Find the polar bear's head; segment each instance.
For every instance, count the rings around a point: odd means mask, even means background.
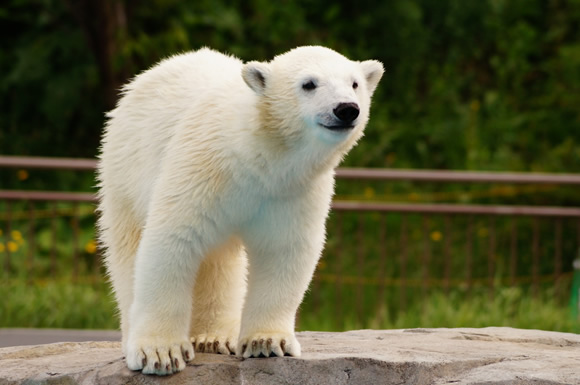
[[[360,62],[352,61],[330,49],[317,46],[306,46],[297,48],[276,57],[271,62],[249,62],[243,67],[242,76],[247,85],[257,94],[262,123],[271,135],[277,136],[281,140],[288,142],[302,138],[332,144],[342,143],[341,147],[344,153],[362,136],[362,132],[368,120],[371,97],[383,73],[383,67],[380,62],[373,60]]]

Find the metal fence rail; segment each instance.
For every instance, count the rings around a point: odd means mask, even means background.
[[[580,174],[557,174],[535,173],[495,172],[446,171],[436,170],[402,170],[349,168],[342,168],[337,170],[336,174],[338,178],[347,179],[401,180],[441,182],[458,182],[481,183],[526,183],[541,184],[580,185]]]
[[[403,311],[437,290],[447,293],[453,290],[468,293],[474,290],[486,290],[491,298],[499,288],[512,285],[527,288],[533,296],[547,285],[557,288],[556,294],[565,296],[571,280],[572,262],[580,247],[580,207],[449,203],[403,203],[337,200],[333,202],[328,225],[328,242],[303,309],[315,314],[330,305],[337,321],[352,318],[358,327],[368,327],[369,317],[384,317],[385,308]],[[94,229],[96,196],[91,192],[0,190],[0,259],[5,279],[25,276],[30,280],[68,274],[74,279],[85,276],[102,277],[102,270],[96,245]],[[444,184],[457,183],[525,184],[559,186],[580,185],[580,174],[547,174],[361,169],[337,169],[337,183],[347,180],[358,180],[360,184],[405,181]],[[97,161],[89,159],[50,159],[0,156],[0,169],[39,169],[93,172]],[[340,329],[345,323],[337,323],[335,328]]]
[[[38,169],[70,170],[81,170],[94,171],[97,165],[97,160],[91,159],[52,158],[36,157],[4,156],[0,156],[0,168]]]

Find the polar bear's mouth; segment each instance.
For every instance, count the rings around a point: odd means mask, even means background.
[[[354,128],[354,125],[328,125],[322,124],[320,123],[319,125],[324,128],[329,130],[337,132],[341,132],[348,131]]]

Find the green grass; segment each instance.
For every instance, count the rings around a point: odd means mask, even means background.
[[[100,280],[74,283],[60,280],[44,280],[39,282],[28,283],[20,281],[4,281],[0,286],[0,327],[68,328],[91,329],[118,329],[118,320],[116,316],[115,304],[108,285]]]
[[[494,297],[490,298],[487,291],[474,292],[468,297],[459,292],[451,292],[448,296],[438,291],[427,296],[424,301],[418,301],[404,310],[397,309],[377,308],[374,312],[368,312],[362,317],[358,317],[351,307],[344,307],[344,313],[339,320],[337,315],[315,310],[308,298],[300,313],[300,330],[322,330],[331,331],[367,328],[379,329],[426,328],[443,328],[503,326],[526,329],[535,329],[565,332],[580,333],[580,321],[573,319],[568,305],[556,300],[551,289],[545,290],[535,297],[527,295],[525,290],[518,287],[505,287],[497,290]]]
[[[363,317],[358,318],[356,309],[345,299],[342,316],[336,314],[336,302],[331,296],[324,298],[329,289],[318,287],[322,307],[314,304],[314,285],[301,309],[297,330],[337,331],[364,328],[383,329],[457,327],[507,326],[528,329],[536,329],[580,333],[580,323],[572,319],[568,306],[556,300],[552,289],[545,289],[534,298],[518,287],[497,289],[495,297],[491,300],[486,290],[474,291],[468,298],[456,290],[447,295],[435,291],[422,301],[415,300],[404,311],[391,306],[380,307],[376,305],[367,307]],[[19,281],[4,281],[0,287],[0,327],[72,328],[89,329],[118,329],[118,321],[114,302],[108,284],[99,279],[74,283],[61,280],[47,280],[30,283]]]

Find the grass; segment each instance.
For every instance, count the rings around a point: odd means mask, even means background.
[[[30,283],[19,281],[4,281],[0,287],[0,313],[0,327],[68,328],[89,329],[118,329],[114,299],[107,284],[101,280],[72,283],[62,280],[43,280]]]
[[[364,328],[383,329],[457,327],[509,326],[518,328],[580,333],[580,323],[572,318],[568,306],[556,300],[552,289],[545,289],[535,297],[529,296],[521,287],[499,288],[492,300],[486,291],[475,291],[467,298],[458,291],[445,295],[441,292],[433,292],[422,301],[416,301],[405,310],[376,306],[365,313],[361,320],[355,308],[344,303],[342,315],[337,319],[336,303],[332,297],[327,297],[325,302],[324,295],[329,289],[315,286],[309,293],[301,309],[297,330],[337,331]],[[47,280],[30,283],[19,281],[4,281],[0,287],[0,327],[70,328],[89,329],[118,329],[118,322],[114,301],[108,284],[97,278],[74,283],[62,280]],[[315,289],[320,290],[318,300],[325,303],[319,307],[314,299]]]
[[[552,290],[546,290],[534,298],[525,294],[525,291],[517,287],[507,287],[498,290],[492,300],[486,292],[473,293],[467,300],[462,294],[455,292],[446,295],[440,292],[431,293],[424,301],[416,303],[405,310],[388,311],[384,309],[367,315],[361,321],[353,311],[346,312],[339,323],[336,317],[315,313],[312,308],[302,310],[300,320],[300,330],[323,330],[330,331],[366,328],[379,329],[428,328],[451,328],[468,327],[477,328],[495,326],[502,326],[526,329],[535,329],[564,332],[580,333],[580,322],[572,318],[569,307],[554,299]]]

